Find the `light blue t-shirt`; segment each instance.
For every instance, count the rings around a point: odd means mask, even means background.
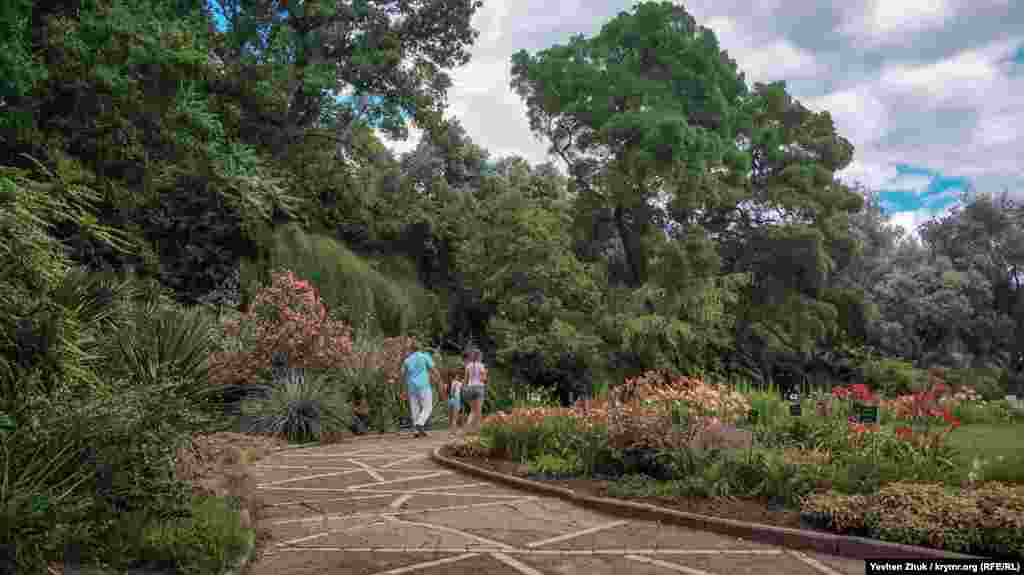
[[[403,365],[405,376],[407,386],[410,392],[422,391],[430,388],[429,372],[434,366],[431,356],[424,352],[414,352],[404,360]]]

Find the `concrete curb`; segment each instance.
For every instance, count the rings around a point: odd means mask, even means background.
[[[432,460],[441,465],[483,478],[540,494],[558,497],[581,506],[616,515],[624,515],[701,530],[787,548],[812,551],[854,559],[896,559],[905,560],[918,559],[973,558],[972,556],[948,552],[931,548],[906,545],[858,537],[846,536],[753,523],[702,515],[668,509],[648,504],[579,494],[572,490],[489,470],[441,455],[442,445],[431,453]]]
[[[221,573],[221,575],[240,575],[253,557],[255,549],[255,529],[250,529],[247,536],[244,550],[231,566]]]

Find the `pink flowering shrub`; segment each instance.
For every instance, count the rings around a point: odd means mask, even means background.
[[[287,355],[289,366],[299,368],[321,369],[339,367],[352,358],[352,338],[350,328],[344,323],[330,318],[315,289],[307,281],[297,278],[290,270],[272,274],[272,282],[257,293],[249,309],[241,318],[225,322],[224,327],[226,334],[237,341],[238,348],[221,352],[211,357],[211,382],[221,385],[237,385],[255,381],[261,371],[271,366],[271,359],[276,351]]]

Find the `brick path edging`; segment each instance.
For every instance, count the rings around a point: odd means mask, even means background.
[[[847,536],[733,520],[668,509],[649,504],[583,495],[572,490],[489,470],[441,455],[442,446],[431,452],[431,458],[438,464],[476,476],[537,493],[557,497],[585,507],[617,515],[626,515],[740,538],[767,544],[802,550],[808,550],[855,559],[924,559],[969,558],[973,556],[930,548],[900,544],[859,537]]]

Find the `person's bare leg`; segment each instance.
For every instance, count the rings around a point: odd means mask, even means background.
[[[449,407],[449,426],[450,434],[453,435],[457,433],[458,429],[458,420],[459,410],[454,407]]]
[[[475,425],[475,400],[470,400],[470,412],[467,417],[465,428],[468,432],[472,432]]]
[[[482,415],[482,404],[483,400],[473,400],[472,409],[472,430],[475,432],[479,431],[481,425]]]

